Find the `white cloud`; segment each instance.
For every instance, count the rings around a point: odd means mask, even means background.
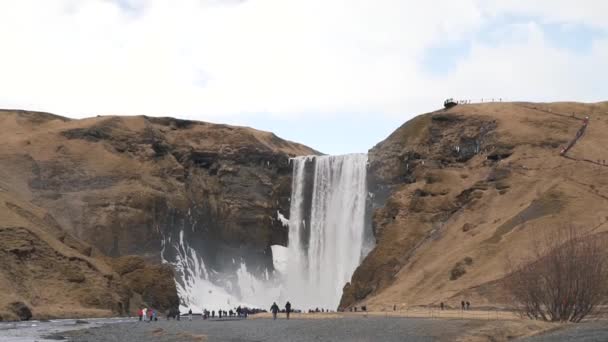
[[[539,17],[543,22],[550,23],[571,23],[573,22],[604,29],[608,29],[608,20],[606,20],[606,13],[608,13],[608,2],[601,0],[579,0],[575,1],[567,0],[537,0],[533,1],[525,0],[511,0],[507,1],[495,0],[479,0],[478,3],[483,11],[494,16],[504,14]]]
[[[0,2],[0,106],[46,110],[74,116],[101,114],[134,114],[169,115],[219,121],[236,121],[235,117],[263,115],[277,117],[338,115],[342,113],[367,113],[371,119],[379,115],[411,114],[436,107],[445,96],[454,95],[469,98],[492,96],[519,99],[560,99],[599,100],[601,85],[608,77],[605,63],[608,40],[596,40],[589,54],[581,54],[549,46],[539,25],[545,22],[580,24],[606,30],[606,3],[602,1],[507,1],[444,0],[421,2],[394,0],[256,0],[242,1],[200,0],[79,0],[5,0]],[[431,77],[421,70],[421,61],[430,46],[460,40],[471,41],[471,51],[449,74]],[[503,42],[481,42],[476,37],[478,32],[496,17],[505,14],[529,16],[539,20],[507,26],[502,34],[517,37]]]

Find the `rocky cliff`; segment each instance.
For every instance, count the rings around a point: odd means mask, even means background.
[[[127,270],[123,270],[113,264],[119,261],[99,257],[100,253],[96,249],[63,230],[48,211],[25,200],[18,194],[10,191],[10,186],[2,181],[0,188],[0,283],[2,289],[0,296],[0,320],[10,320],[34,318],[38,319],[56,317],[99,317],[119,315],[125,315],[143,305],[153,307],[164,312],[177,307],[178,301],[172,268],[162,265],[151,265],[141,262]],[[131,278],[138,275],[145,275],[155,281],[129,282]]]
[[[3,263],[1,278],[6,283],[15,282],[21,297],[35,307],[45,306],[51,316],[59,313],[54,305],[69,299],[19,285],[46,277],[37,273],[14,275],[25,265],[33,265],[32,261],[22,261],[21,244],[38,246],[35,253],[46,251],[44,255],[35,254],[47,270],[70,265],[79,280],[83,271],[85,281],[73,281],[58,272],[55,280],[58,290],[64,287],[107,295],[104,300],[76,301],[83,308],[103,308],[119,312],[129,306],[121,296],[121,288],[127,288],[152,305],[175,306],[175,284],[172,289],[167,279],[172,279],[172,273],[162,266],[145,266],[162,262],[179,263],[186,249],[195,249],[210,269],[220,271],[237,267],[225,260],[225,256],[238,257],[253,271],[272,270],[271,245],[286,245],[287,231],[281,221],[281,213],[288,213],[291,182],[290,156],[318,153],[304,146],[283,140],[270,133],[245,128],[165,118],[104,116],[81,120],[73,120],[46,113],[0,110],[0,190],[5,204],[0,217],[21,217],[19,222],[3,219],[2,234],[17,242],[2,247],[2,252],[14,258]],[[183,281],[190,276],[187,269],[177,267],[177,278]],[[85,261],[72,263],[73,254]],[[91,282],[99,283],[99,291],[89,286]],[[60,257],[56,250],[70,251]],[[141,259],[126,257],[137,254]]]
[[[464,298],[478,305],[500,305],[509,302],[499,285],[505,274],[507,257],[516,259],[529,252],[531,240],[564,225],[573,225],[585,233],[596,234],[608,231],[608,155],[605,149],[608,144],[608,102],[594,104],[566,103],[537,104],[533,103],[497,103],[462,105],[419,116],[406,123],[369,152],[369,184],[373,197],[373,227],[377,242],[375,249],[367,256],[344,289],[340,307],[364,304],[371,309],[392,309],[394,304],[399,306],[437,304],[442,301],[455,306]],[[583,135],[566,155],[560,155],[560,151],[571,142],[582,127],[586,116],[591,118]]]

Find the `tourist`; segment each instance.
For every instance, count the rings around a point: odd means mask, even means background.
[[[285,306],[286,316],[286,317],[289,321],[291,309],[292,307],[290,302],[288,300]]]
[[[443,312],[444,308],[444,303],[442,302],[441,301],[440,306],[440,307]]]
[[[222,313],[224,312],[220,309],[221,310],[218,310],[219,319],[223,318],[222,317]]]
[[[143,310],[141,307],[138,311],[139,322],[140,321],[142,321],[143,311]]]
[[[465,310],[465,302],[463,301],[461,301],[461,310]]]
[[[157,318],[157,310],[153,310],[153,320],[155,321],[159,320]]]
[[[212,310],[211,314],[212,318],[215,318],[215,310]]]
[[[470,308],[470,302],[468,301],[466,301],[466,310],[468,311]]]
[[[189,321],[192,321],[192,311],[190,308],[188,313],[189,315]]]
[[[147,308],[143,308],[142,312],[143,320],[145,321],[147,318]]]
[[[278,304],[277,306],[276,302],[273,302],[273,304],[270,309],[272,313],[273,317],[273,320],[276,320],[279,309]]]
[[[151,322],[153,318],[153,314],[154,310],[153,309],[149,309],[148,312],[148,322]]]

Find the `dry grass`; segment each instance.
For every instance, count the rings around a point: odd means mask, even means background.
[[[375,282],[383,272],[390,275],[378,285],[382,290],[356,304],[375,311],[392,310],[393,305],[408,307],[419,305],[439,305],[440,301],[453,308],[460,307],[460,300],[470,301],[474,308],[493,305],[507,307],[510,303],[509,297],[498,285],[506,273],[506,260],[508,254],[517,259],[527,256],[529,241],[537,235],[565,224],[572,225],[585,234],[596,234],[608,230],[608,186],[608,133],[608,107],[606,103],[596,104],[564,103],[547,104],[489,103],[457,106],[448,112],[466,118],[473,118],[496,122],[496,145],[512,147],[510,156],[498,162],[488,162],[485,151],[462,164],[437,166],[429,160],[415,170],[416,183],[397,186],[384,211],[378,212],[375,219],[382,234],[379,241],[379,250],[371,254],[378,261],[361,267],[375,274]],[[573,138],[582,123],[580,119],[590,114],[591,119],[587,133],[568,154],[572,159],[559,157],[560,142],[566,143]],[[473,187],[471,201],[446,217],[445,221],[437,220],[435,215],[452,210],[460,193]],[[466,273],[455,280],[450,280],[450,270],[469,255],[476,262],[466,267]],[[497,169],[508,170],[506,178],[492,182],[487,179]],[[390,144],[404,138],[397,134],[390,137],[382,147],[386,153],[391,150]],[[422,197],[413,196],[419,188],[433,195]],[[403,149],[408,151],[427,148],[412,144]],[[589,160],[607,160],[607,166],[592,164]],[[558,115],[574,112],[576,117]]]
[[[180,341],[185,341],[200,342],[204,342],[208,340],[208,337],[205,335],[194,334],[188,333],[180,333],[176,335],[180,338]]]
[[[552,330],[561,328],[563,326],[544,322],[525,320],[500,320],[498,321],[484,322],[481,324],[466,324],[465,331],[457,340],[459,342],[496,342],[511,341],[517,339],[536,335],[548,332]]]

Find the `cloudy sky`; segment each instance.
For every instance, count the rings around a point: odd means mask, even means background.
[[[105,114],[169,116],[243,125],[273,131],[283,138],[298,141],[329,154],[364,152],[414,115],[439,108],[446,96],[464,99],[501,98],[511,100],[548,101],[574,100],[588,102],[608,100],[608,2],[604,0],[433,0],[425,1],[381,0],[0,0],[0,107],[49,111],[74,118]]]

